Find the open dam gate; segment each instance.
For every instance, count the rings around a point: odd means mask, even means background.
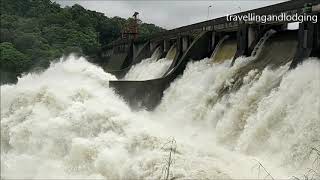
[[[84,57],[70,55],[52,63],[48,69],[42,72],[25,74],[21,76],[16,84],[1,85],[1,179],[169,179],[173,180],[192,179],[320,179],[319,153],[320,149],[320,53],[319,23],[300,22],[299,28],[293,30],[287,27],[288,22],[229,22],[223,17],[171,30],[148,38],[114,42],[102,52],[105,59],[101,67],[91,63]],[[303,13],[319,16],[319,0],[294,0],[250,11],[261,15],[284,12]]]
[[[164,91],[176,77],[182,74],[187,63],[191,60],[200,60],[206,57],[212,58],[214,63],[221,63],[228,59],[233,59],[230,65],[231,67],[239,57],[246,56],[251,56],[254,49],[260,49],[261,54],[257,56],[253,62],[240,70],[236,79],[240,79],[252,69],[263,69],[267,66],[279,66],[292,61],[291,68],[293,68],[304,59],[310,56],[319,56],[319,23],[306,22],[300,23],[298,30],[287,30],[287,24],[293,22],[269,22],[265,23],[257,22],[226,22],[226,16],[201,23],[172,30],[151,38],[148,42],[142,43],[139,51],[133,53],[134,44],[140,44],[132,41],[128,44],[125,42],[118,42],[112,45],[114,47],[127,47],[127,56],[121,66],[117,66],[118,70],[114,71],[110,70],[112,66],[107,66],[107,72],[115,73],[118,77],[123,77],[133,65],[138,63],[144,58],[153,53],[157,48],[161,49],[161,57],[169,56],[169,50],[175,47],[175,51],[171,65],[165,73],[160,77],[153,79],[139,81],[129,80],[110,81],[110,87],[114,88],[116,92],[125,98],[131,106],[136,108],[145,107],[152,110],[160,101]],[[299,14],[319,15],[318,7],[319,3],[313,0],[307,2],[295,1],[291,1],[249,11],[240,13],[239,14],[253,13],[262,15],[265,14],[280,14],[283,12],[295,12]],[[267,42],[263,46],[260,41],[264,41],[265,35],[270,29],[275,32]],[[109,56],[110,63],[119,62],[120,55]],[[311,7],[311,11],[307,11],[303,8],[307,6]],[[287,52],[286,56],[283,52]]]

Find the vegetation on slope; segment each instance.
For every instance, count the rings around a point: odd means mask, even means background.
[[[120,37],[122,28],[129,20],[118,17],[109,18],[98,12],[87,10],[77,4],[70,7],[61,8],[60,5],[49,0],[1,0],[1,5],[0,14],[1,18],[0,39],[0,48],[1,56],[0,61],[1,83],[11,83],[16,81],[18,76],[22,73],[36,69],[40,70],[48,67],[51,61],[63,55],[72,52],[80,53],[92,59],[97,59],[101,47]],[[148,24],[142,23],[140,29],[141,36],[146,36],[164,30],[152,24]]]

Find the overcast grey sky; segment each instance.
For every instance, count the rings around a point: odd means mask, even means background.
[[[139,17],[143,22],[152,23],[168,29],[170,29],[207,20],[208,14],[208,6],[212,6],[209,10],[209,19],[210,19],[238,12],[252,9],[286,1],[286,0],[218,0],[194,1],[183,1],[181,0],[177,1],[153,0],[149,1],[145,0],[132,1],[106,1],[98,0],[100,1],[92,0],[54,0],[63,6],[71,6],[76,3],[81,5],[87,9],[93,10],[104,13],[106,16],[110,17],[117,16],[125,18],[131,17],[135,11],[140,13]]]

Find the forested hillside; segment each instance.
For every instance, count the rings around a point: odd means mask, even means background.
[[[80,53],[94,59],[98,59],[99,48],[120,37],[122,27],[126,24],[128,20],[118,17],[109,18],[98,12],[87,10],[79,5],[75,5],[68,7],[61,8],[60,5],[49,0],[1,0],[1,7],[0,11],[1,19],[1,39],[0,43],[1,57],[0,63],[1,77],[1,83],[16,82],[16,77],[31,70],[41,70],[48,67],[51,61],[63,55],[72,52]],[[165,30],[152,24],[148,24],[142,23],[140,27],[140,35],[145,36]]]

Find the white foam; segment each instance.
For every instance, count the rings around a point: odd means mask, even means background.
[[[172,60],[164,58],[160,59],[149,58],[144,60],[143,60],[139,63],[131,67],[131,68],[125,76],[124,79],[127,80],[146,80],[159,78],[167,71],[170,66],[172,62]]]
[[[310,147],[319,147],[320,114],[319,110],[320,88],[320,64],[318,59],[309,59],[292,71],[287,71],[288,65],[272,70],[267,68],[262,73],[252,70],[244,79],[244,85],[238,90],[218,99],[218,91],[233,84],[232,78],[238,68],[244,66],[251,58],[240,58],[234,67],[229,68],[230,60],[218,65],[210,63],[208,59],[188,64],[183,76],[175,80],[165,92],[161,104],[152,112],[132,112],[125,102],[108,87],[108,80],[115,80],[114,76],[103,72],[103,70],[87,62],[82,58],[71,57],[51,65],[49,69],[40,74],[28,74],[19,79],[17,85],[5,85],[1,87],[1,178],[38,178],[109,179],[157,179],[164,178],[164,171],[171,147],[176,147],[176,152],[173,156],[174,162],[170,169],[170,177],[199,179],[258,178],[258,169],[251,169],[258,163],[252,159],[258,159],[275,178],[288,178],[299,175],[312,165],[308,157]],[[174,137],[176,144],[168,144]],[[262,177],[265,172],[259,172]]]

